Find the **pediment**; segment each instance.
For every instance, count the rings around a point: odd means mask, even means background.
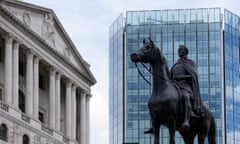
[[[32,5],[18,1],[9,0],[5,0],[5,1],[6,2],[1,5],[16,18],[20,21],[27,27],[33,31],[37,34],[48,43],[51,47],[55,48],[59,45],[56,43],[60,43],[64,44],[63,39],[61,39],[61,35],[59,31],[56,26],[57,26],[57,24],[54,18],[54,14],[52,10]],[[62,46],[62,47],[66,47],[66,45]],[[57,49],[61,49],[61,47],[60,48]]]
[[[83,73],[87,75],[91,79],[95,80],[91,73],[89,69],[89,65],[83,59],[79,53],[59,21],[53,10],[34,5],[16,0],[3,0],[0,4],[4,9],[10,13],[12,17],[14,17],[28,29],[29,29],[39,36],[44,42],[61,55],[68,61],[77,68]]]

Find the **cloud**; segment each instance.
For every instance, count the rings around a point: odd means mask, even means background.
[[[163,0],[92,0],[88,1],[80,0],[22,0],[28,2],[29,2],[49,8],[53,9],[64,27],[78,49],[83,58],[91,65],[91,69],[98,82],[97,84],[92,87],[92,92],[93,96],[90,103],[91,119],[91,144],[108,144],[108,28],[119,15],[126,12],[128,10],[151,10],[168,9],[191,8],[198,8],[221,7],[226,8],[240,16],[240,8],[239,10],[240,1],[236,0],[193,0],[173,0],[169,1]]]
[[[102,98],[101,94],[100,94],[93,92],[94,98],[92,98],[90,103],[91,107],[91,113],[90,117],[91,123],[91,144],[108,144],[108,99],[106,98]]]

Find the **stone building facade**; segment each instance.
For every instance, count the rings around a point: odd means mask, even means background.
[[[0,144],[62,144],[66,143],[73,144],[89,144],[90,139],[89,112],[89,101],[91,97],[91,91],[90,87],[97,82],[90,70],[90,66],[81,56],[55,14],[53,10],[35,5],[16,0],[1,0],[0,3]]]

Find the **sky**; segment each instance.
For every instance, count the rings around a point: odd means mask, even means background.
[[[218,7],[225,8],[240,16],[240,0],[20,0],[26,2],[27,2],[48,8],[53,9],[58,18],[72,40],[82,57],[91,65],[90,69],[98,82],[91,88],[92,97],[90,101],[90,110],[91,144],[108,144],[108,86],[108,70],[109,72],[108,63],[108,39],[109,27],[113,22],[121,13],[126,14],[126,11],[135,10],[158,10],[162,9],[195,8],[203,8]]]

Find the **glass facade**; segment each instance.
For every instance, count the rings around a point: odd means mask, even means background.
[[[143,144],[153,144],[153,138],[149,135],[144,135],[143,131],[150,127],[150,117],[148,111],[147,103],[150,93],[150,87],[139,75],[135,66],[131,61],[129,55],[136,49],[141,46],[144,38],[150,37],[162,51],[168,62],[169,68],[178,60],[177,50],[179,45],[183,44],[187,46],[189,50],[189,58],[193,59],[198,65],[199,81],[202,99],[205,104],[210,108],[214,115],[217,127],[216,130],[216,136],[217,144],[233,144],[240,140],[240,126],[236,124],[240,121],[240,93],[239,82],[240,84],[239,50],[240,46],[239,17],[226,10],[221,14],[221,8],[201,8],[197,9],[178,9],[135,11],[127,11],[125,19],[122,15],[118,17],[110,27],[109,42],[109,86],[109,122],[110,126],[109,139],[110,144],[136,143]],[[168,143],[168,131],[163,127],[160,132],[160,144]],[[139,65],[142,74],[151,82],[151,77],[147,70]],[[176,144],[184,143],[180,135],[176,133]]]
[[[226,122],[225,120],[226,128],[226,143],[229,144],[234,144],[239,143],[240,139],[240,124],[239,126],[240,120],[240,67],[239,60],[240,36],[239,38],[240,32],[240,18],[236,15],[227,10],[226,9],[224,13],[225,21],[224,20],[225,32],[224,34],[225,42],[224,48],[225,52],[225,70],[225,99],[226,103],[225,107],[226,111]]]
[[[109,121],[109,131],[110,143],[117,144],[121,144],[123,143],[124,133],[124,111],[123,113],[124,107],[124,83],[123,85],[124,79],[124,70],[123,72],[124,66],[124,60],[123,39],[123,15],[120,15],[117,19],[110,27],[109,35],[110,35],[109,45],[110,49],[109,54],[109,80],[110,78],[109,85],[109,116],[110,114]]]

